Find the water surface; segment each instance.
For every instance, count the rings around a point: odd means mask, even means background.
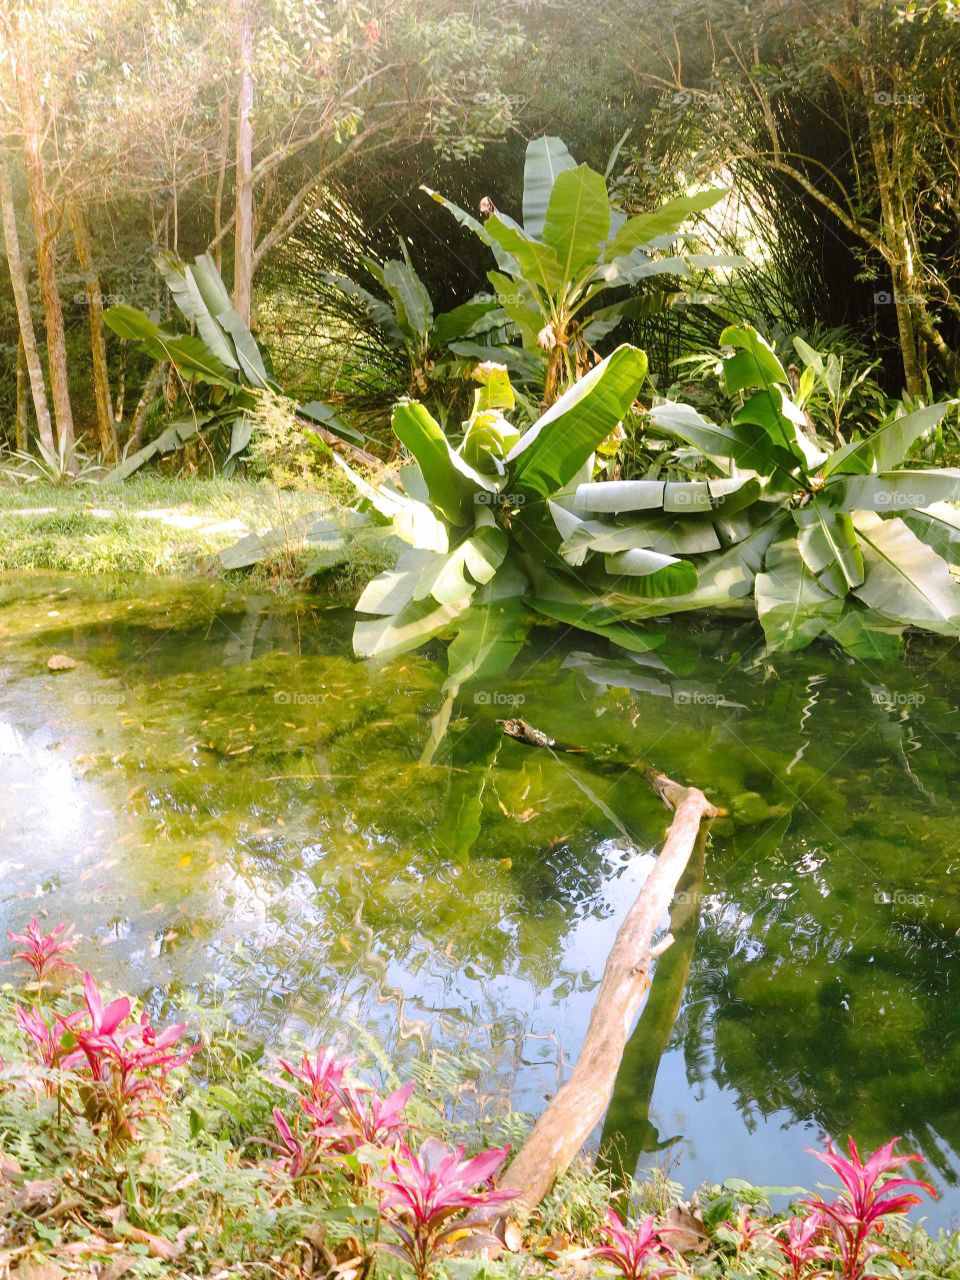
[[[222,1003],[266,1045],[294,1036],[311,1042],[361,1023],[410,1054],[430,1038],[486,1056],[490,1088],[535,1112],[576,1057],[612,937],[648,869],[669,817],[630,764],[645,761],[704,788],[731,812],[692,867],[670,917],[676,943],[665,953],[620,1074],[604,1133],[629,1168],[663,1164],[687,1186],[736,1175],[764,1185],[816,1181],[818,1166],[801,1152],[825,1131],[874,1144],[898,1133],[927,1156],[944,1197],[929,1216],[944,1225],[960,1214],[960,1000],[959,651],[949,640],[913,638],[895,665],[863,668],[824,646],[770,660],[756,627],[684,622],[650,655],[632,656],[561,628],[538,628],[509,677],[463,690],[430,763],[431,722],[443,704],[443,645],[378,666],[351,657],[349,611],[315,602],[235,597],[219,586],[179,582],[84,583],[37,576],[0,579],[0,927],[12,928],[37,909],[79,922],[82,962],[156,1003],[186,990]],[[496,719],[516,711],[557,738],[590,748],[586,757],[536,752],[502,738]],[[60,651],[79,660],[76,671],[52,676],[45,659]]]

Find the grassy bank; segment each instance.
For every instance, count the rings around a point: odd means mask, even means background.
[[[276,554],[256,572],[257,583],[298,580],[307,566],[300,555],[297,523],[339,494],[331,489],[279,489],[267,482],[238,479],[168,478],[148,473],[113,487],[79,486],[64,488],[38,484],[27,487],[0,486],[0,571],[50,570],[86,576],[133,574],[239,576],[224,569],[218,554],[247,535],[278,527],[290,532]],[[357,554],[362,563],[339,566],[334,581],[347,589],[370,574],[369,552]]]
[[[756,1188],[738,1179],[701,1189],[681,1205],[679,1188],[661,1174],[642,1184],[577,1162],[523,1226],[511,1227],[504,1252],[482,1215],[492,1204],[510,1217],[511,1195],[490,1187],[528,1128],[524,1118],[482,1091],[483,1065],[431,1050],[397,1065],[358,1028],[346,1029],[360,1059],[324,1049],[311,1055],[263,1053],[243,1040],[225,1009],[204,1010],[192,1004],[167,1011],[183,1020],[160,1029],[135,1001],[101,992],[93,978],[69,966],[70,931],[35,922],[13,935],[16,980],[0,992],[0,1255],[5,1275],[110,1277],[195,1276],[289,1280],[504,1280],[553,1275],[559,1280],[661,1280],[671,1274],[695,1280],[866,1280],[958,1275],[957,1237],[932,1238],[901,1216],[927,1193],[905,1158],[885,1148],[866,1164],[830,1150],[826,1180],[846,1186],[823,1197],[793,1188]],[[770,1200],[790,1196],[793,1210],[772,1210]],[[34,980],[25,983],[18,970],[29,966]]]

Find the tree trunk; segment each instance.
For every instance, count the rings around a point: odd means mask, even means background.
[[[75,248],[84,279],[88,308],[91,343],[92,367],[101,455],[104,463],[115,463],[119,457],[119,448],[112,407],[103,315],[103,308],[100,282],[93,260],[92,244],[84,213],[78,206],[71,204],[69,212]]]
[[[16,397],[15,446],[18,451],[26,452],[29,444],[29,413],[27,401],[28,389],[28,376],[23,339],[21,335],[18,341],[16,371]]]
[[[219,164],[213,211],[214,234],[213,239],[214,246],[213,255],[218,272],[222,272],[222,220],[223,202],[230,137],[232,112],[232,100],[229,90],[225,90],[221,110],[221,132]]]
[[[149,409],[162,392],[165,384],[167,365],[162,361],[157,361],[151,369],[132,418],[130,432],[127,443],[127,453],[135,452],[142,444]]]
[[[246,325],[250,325],[254,247],[254,210],[252,168],[253,132],[251,115],[253,102],[253,81],[251,75],[253,44],[249,0],[234,0],[239,78],[236,130],[235,202],[236,206],[233,305]]]
[[[55,450],[52,426],[43,373],[30,306],[26,277],[21,256],[13,196],[5,150],[0,146],[0,210],[2,217],[7,258],[16,308],[21,342],[32,395],[39,438],[44,448],[51,452]]]
[[[69,390],[67,358],[63,315],[57,279],[56,242],[59,228],[46,180],[41,149],[43,131],[39,95],[25,48],[16,50],[15,76],[23,133],[24,160],[32,219],[36,238],[40,288],[44,309],[48,359],[54,415],[59,443],[68,458],[72,458],[74,451],[74,425]]]

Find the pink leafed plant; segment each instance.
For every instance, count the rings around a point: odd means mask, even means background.
[[[33,969],[38,982],[42,982],[57,972],[73,971],[75,967],[62,958],[74,949],[72,938],[74,926],[63,921],[48,934],[44,933],[36,917],[31,917],[29,924],[22,933],[8,931],[7,938],[23,949],[13,952],[13,958],[23,960]]]
[[[802,1202],[823,1216],[836,1242],[841,1261],[844,1280],[858,1280],[865,1274],[868,1260],[883,1250],[883,1246],[869,1237],[882,1233],[886,1217],[902,1214],[922,1200],[910,1188],[924,1191],[935,1198],[936,1192],[927,1182],[902,1176],[890,1176],[910,1162],[923,1160],[916,1154],[896,1155],[892,1151],[898,1139],[892,1139],[862,1161],[853,1137],[849,1141],[850,1160],[841,1155],[828,1138],[826,1153],[810,1151],[839,1177],[844,1189],[833,1203],[819,1198]]]
[[[306,1091],[312,1101],[320,1107],[327,1108],[334,1104],[339,1107],[335,1092],[343,1085],[345,1073],[354,1063],[354,1059],[347,1056],[339,1056],[325,1046],[319,1049],[312,1059],[305,1053],[298,1068],[279,1058],[279,1064],[285,1073],[300,1084],[306,1086]]]
[[[63,1032],[63,1039],[72,1046],[60,1062],[64,1069],[76,1072],[87,1087],[85,1097],[92,1120],[106,1124],[111,1138],[117,1141],[136,1136],[136,1122],[149,1112],[162,1115],[170,1072],[185,1063],[199,1046],[177,1051],[176,1047],[186,1029],[185,1024],[175,1024],[158,1033],[144,1013],[139,1021],[132,1019],[130,1001],[124,996],[105,1005],[91,974],[85,972],[83,979],[85,1008],[66,1016],[56,1015]]]
[[[753,1217],[749,1206],[744,1204],[739,1207],[736,1221],[732,1223],[728,1221],[721,1224],[735,1236],[738,1257],[748,1251],[756,1240],[769,1238],[770,1233],[765,1223]]]
[[[49,1070],[53,1070],[59,1065],[63,1052],[60,1033],[45,1020],[41,1011],[35,1007],[28,1011],[25,1007],[18,1005],[16,1013],[19,1026],[30,1042],[39,1065]],[[47,1079],[45,1085],[47,1095],[52,1096],[56,1091],[55,1082],[51,1079]]]
[[[675,1254],[665,1237],[670,1229],[658,1227],[654,1215],[648,1215],[634,1228],[626,1226],[614,1209],[608,1207],[605,1221],[598,1229],[607,1242],[590,1250],[590,1256],[600,1257],[611,1263],[629,1280],[639,1280],[646,1275],[665,1276],[677,1271],[670,1263]]]
[[[772,1234],[773,1241],[788,1264],[790,1280],[800,1280],[813,1264],[828,1261],[834,1253],[823,1241],[827,1221],[819,1210],[814,1210],[805,1217],[793,1217],[777,1226]]]
[[[508,1148],[491,1149],[467,1160],[462,1147],[450,1148],[436,1138],[427,1139],[416,1154],[403,1142],[390,1157],[384,1176],[374,1185],[381,1197],[381,1218],[399,1242],[381,1242],[379,1247],[411,1266],[418,1280],[425,1280],[442,1254],[500,1245],[485,1221],[470,1213],[482,1207],[504,1204],[515,1198],[515,1192],[492,1189],[490,1182],[506,1160]]]
[[[325,1129],[319,1127],[317,1131],[339,1140],[338,1144],[345,1152],[353,1151],[364,1145],[391,1146],[409,1127],[402,1117],[402,1113],[414,1090],[414,1083],[410,1082],[385,1096],[368,1087],[350,1084],[337,1086],[334,1091],[341,1104],[343,1114]]]

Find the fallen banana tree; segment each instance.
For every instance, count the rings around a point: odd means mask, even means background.
[[[502,1187],[516,1192],[510,1215],[523,1219],[547,1195],[557,1178],[566,1170],[601,1119],[608,1104],[631,1029],[649,987],[653,960],[673,942],[670,934],[654,945],[654,932],[668,909],[700,834],[702,823],[722,814],[698,788],[681,785],[650,766],[639,767],[643,775],[673,814],[663,847],[638,896],[619,929],[609,955],[580,1055],[572,1074],[546,1108],[503,1177]],[[580,751],[576,747],[559,743],[519,718],[501,721],[505,734],[524,744],[556,751]]]

